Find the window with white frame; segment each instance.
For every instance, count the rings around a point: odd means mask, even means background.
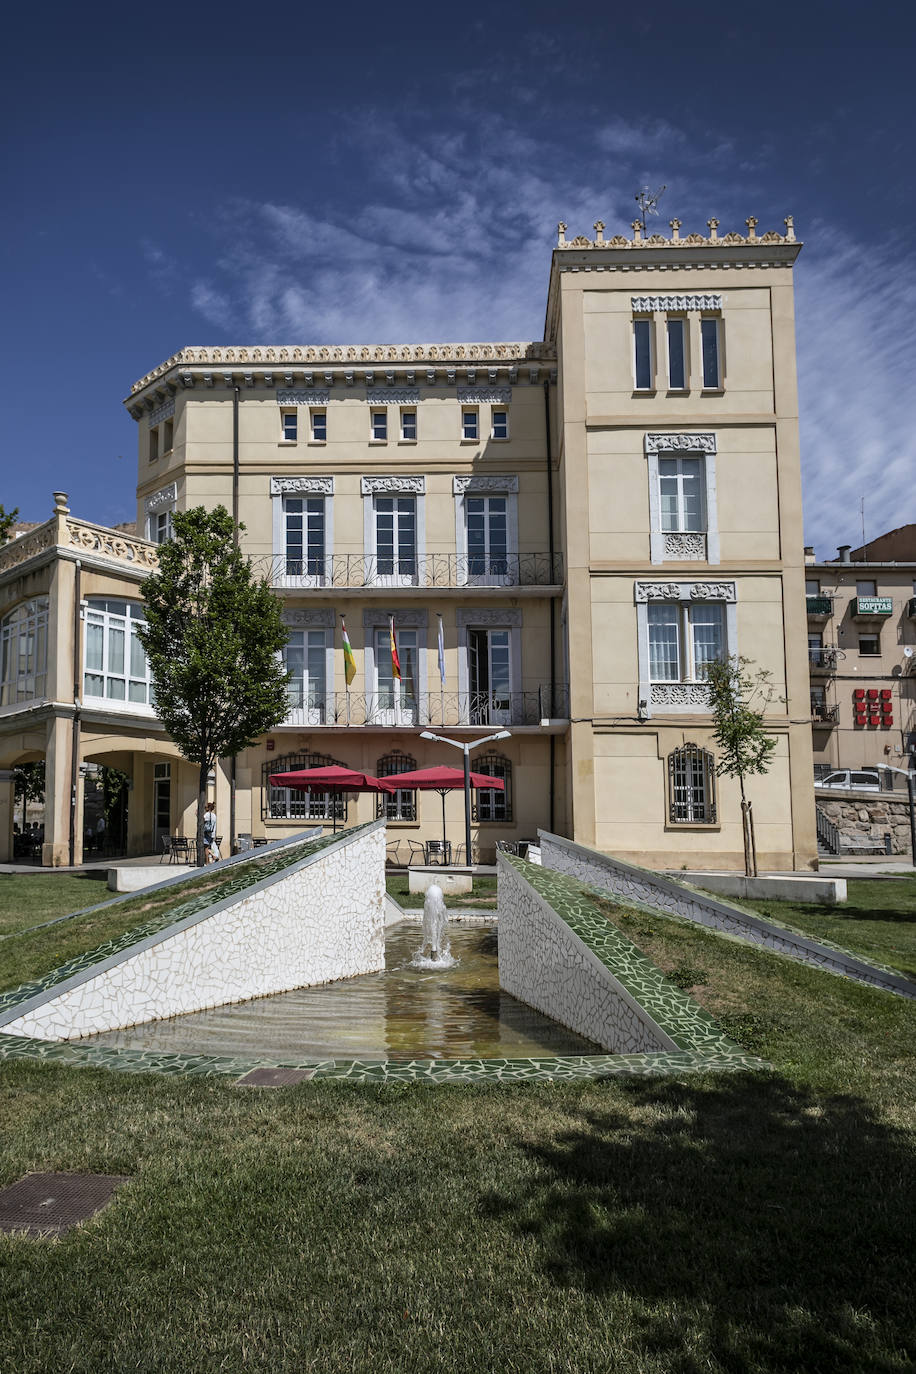
[[[652,683],[700,683],[705,681],[705,665],[726,657],[725,604],[711,601],[686,604],[675,602],[654,602],[648,605],[649,678]]]
[[[296,442],[298,437],[298,412],[296,408],[282,409],[280,413],[281,419],[281,432],[283,441],[289,443]]]
[[[7,706],[44,696],[46,685],[49,597],[39,596],[22,603],[0,621],[0,706]]]
[[[286,576],[298,577],[320,577],[324,574],[325,556],[325,501],[323,497],[303,497],[285,496],[283,500],[283,509]]]
[[[371,412],[371,438],[373,442],[383,442],[387,441],[388,434],[387,425],[387,409],[375,408]]]
[[[699,532],[706,530],[705,491],[705,465],[703,456],[658,456],[659,505],[662,532]]]
[[[375,544],[376,570],[378,576],[408,582],[415,581],[417,576],[417,516],[416,499],[413,495],[391,496],[375,495],[374,500]]]
[[[417,413],[416,409],[410,408],[402,408],[400,412],[400,437],[402,442],[415,442],[417,439]]]
[[[170,540],[173,535],[172,511],[168,509],[150,512],[148,518],[148,539],[157,544],[162,544]]]
[[[467,441],[477,441],[479,437],[479,411],[477,407],[464,406],[462,410],[462,440]]]
[[[494,408],[491,413],[491,435],[494,440],[504,440],[508,439],[508,431],[509,417],[508,410]]]
[[[86,698],[100,698],[146,706],[152,704],[152,680],[145,652],[138,636],[138,629],[144,625],[143,604],[106,598],[90,598],[86,604],[85,613],[83,693]]]
[[[721,389],[721,320],[716,317],[703,317],[700,322],[703,381],[703,389],[712,390]]]
[[[653,319],[648,319],[634,319],[633,324],[634,364],[634,381],[636,390],[654,390]]]
[[[508,509],[509,499],[507,495],[475,495],[469,492],[464,497],[466,518],[467,550],[467,570],[469,579],[480,580],[488,577],[505,578],[508,573]]]
[[[510,723],[512,678],[511,629],[467,628],[469,697],[469,721],[475,725],[505,725]]]
[[[290,630],[288,641],[283,650],[283,663],[290,676],[287,688],[290,711],[303,711],[309,724],[323,724],[326,717],[328,631],[324,629]]]
[[[327,439],[327,411],[322,408],[310,408],[310,437],[312,443],[325,443]]]
[[[714,824],[717,819],[715,792],[715,761],[711,752],[689,742],[668,755],[669,821],[673,824]]]
[[[679,317],[669,317],[666,322],[667,359],[668,371],[668,390],[688,390],[688,380],[686,346],[687,319]]]

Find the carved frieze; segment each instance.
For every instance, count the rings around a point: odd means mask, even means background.
[[[366,390],[366,399],[369,404],[380,406],[389,404],[408,405],[418,405],[420,398],[419,388],[399,388],[389,387],[385,389]]]
[[[634,585],[634,599],[637,604],[653,601],[715,601],[733,603],[737,600],[736,583],[728,581],[636,581]]]
[[[70,545],[87,552],[154,569],[158,566],[158,548],[146,540],[125,538],[117,532],[101,527],[92,526],[79,521],[67,520],[66,527]]]
[[[651,706],[663,710],[667,708],[693,708],[700,711],[709,709],[709,685],[705,683],[653,683],[650,687]]]
[[[522,612],[520,608],[459,608],[456,613],[456,623],[459,628],[470,627],[485,627],[489,626],[501,628],[514,627],[520,627],[522,623]]]
[[[690,599],[694,601],[722,601],[732,603],[736,602],[736,584],[732,582],[697,582],[688,584]]]
[[[278,388],[276,395],[278,405],[287,407],[296,406],[327,406],[329,399],[329,391],[322,389],[310,389]]]
[[[362,619],[364,629],[371,629],[388,625],[389,617],[393,612],[394,617],[395,629],[404,628],[426,629],[428,624],[428,612],[424,609],[402,609],[391,612],[381,609],[364,610]]]
[[[453,495],[495,493],[493,494],[517,493],[519,489],[519,480],[517,475],[500,476],[496,475],[475,475],[459,476],[455,475],[453,479]]]
[[[164,420],[174,416],[175,410],[175,399],[171,398],[153,409],[149,413],[147,421],[150,428],[154,427]]]
[[[425,493],[425,475],[413,475],[393,476],[367,477],[361,477],[361,491],[362,495],[386,494],[399,493],[420,495]]]
[[[153,493],[144,500],[144,509],[148,514],[173,505],[177,499],[177,483],[173,482],[165,487]]]
[[[637,313],[649,313],[657,311],[704,311],[722,310],[722,297],[718,294],[672,294],[670,295],[644,295],[631,297],[631,309]]]
[[[717,450],[716,434],[712,432],[647,432],[644,441],[646,454],[665,452],[699,452],[716,454]]]
[[[333,628],[335,624],[335,612],[331,609],[319,609],[287,608],[282,611],[281,618],[284,624],[292,628]]]
[[[470,404],[481,404],[488,403],[506,405],[510,403],[512,396],[511,388],[468,386],[458,386],[457,391],[457,397],[460,402]]]
[[[334,476],[313,476],[272,477],[270,481],[270,496],[302,494],[332,495],[334,490]]]
[[[0,574],[21,564],[53,547],[55,543],[55,525],[53,521],[38,530],[11,540],[0,548]]]
[[[653,600],[666,601],[675,601],[681,599],[681,584],[677,582],[635,582],[634,587],[634,598],[636,603],[646,603]]]
[[[700,533],[687,533],[669,532],[664,534],[664,559],[687,561],[705,561],[707,556],[706,534]]]

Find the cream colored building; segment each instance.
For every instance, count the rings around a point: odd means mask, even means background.
[[[32,615],[15,652],[47,635],[47,669],[21,672],[0,706],[0,769],[45,753],[51,782],[44,861],[59,864],[80,850],[79,763],[114,760],[130,774],[129,845],[139,853],[157,848],[164,833],[191,832],[195,776],[155,724],[141,655],[130,664],[131,624],[142,612],[140,585],[175,510],[223,504],[244,522],[243,546],[280,596],[290,633],[291,702],[287,720],[235,761],[234,834],[276,837],[328,812],[329,799],[270,789],[269,772],[329,760],[377,773],[462,761],[458,751],[420,738],[427,727],[463,741],[508,730],[511,736],[475,751],[472,764],[506,777],[506,793],[475,793],[473,845],[485,859],[500,839],[534,838],[539,825],[653,867],[739,867],[743,861],[737,787],[717,775],[702,663],[719,653],[741,653],[772,672],[780,697],[767,718],[778,745],[770,774],[751,783],[761,867],[802,869],[815,859],[793,308],[794,229],[758,236],[753,218],[745,235],[692,234],[606,239],[599,221],[591,238],[560,236],[551,261],[544,340],[532,343],[185,348],[135,383],[126,402],[139,431],[138,517],[147,539],[130,540],[76,520],[62,508],[21,545],[0,550],[0,614],[5,628]],[[441,798],[421,791],[389,802],[390,839],[404,857],[441,833]],[[230,831],[229,761],[213,779],[221,830]],[[455,847],[465,838],[460,794],[447,798],[448,834]],[[340,620],[344,616],[359,672],[346,688]],[[393,615],[403,676],[393,682],[387,627]],[[349,801],[347,823],[374,814],[374,797]]]

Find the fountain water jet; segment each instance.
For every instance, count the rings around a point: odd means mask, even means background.
[[[457,961],[451,956],[448,932],[448,918],[442,889],[436,884],[430,884],[424,899],[421,946],[410,962],[417,968],[448,968],[454,966]]]

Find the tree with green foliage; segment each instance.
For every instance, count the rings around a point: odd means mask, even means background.
[[[776,742],[764,729],[764,712],[773,701],[780,700],[772,684],[770,670],[751,671],[752,661],[739,655],[728,659],[712,661],[706,665],[706,675],[710,688],[710,701],[714,723],[715,738],[719,751],[717,774],[738,778],[740,788],[746,876],[757,876],[756,849],[752,805],[746,794],[745,781],[748,777],[768,773]]]
[[[159,548],[159,570],[144,581],[142,589],[146,605],[146,627],[137,631],[151,665],[157,714],[185,757],[199,766],[197,844],[199,864],[205,861],[203,831],[208,775],[220,757],[232,757],[286,717],[288,709],[288,676],[279,655],[289,636],[282,622],[280,603],[263,580],[256,579],[249,560],[238,551],[234,521],[223,506],[210,511],[201,506],[173,516],[173,537]]]
[[[6,543],[10,537],[11,530],[17,519],[19,514],[18,508],[14,508],[11,512],[7,513],[3,505],[0,503],[0,545]]]
[[[17,765],[13,768],[15,802],[22,802],[22,828],[24,833],[26,827],[27,807],[30,802],[43,804],[45,800],[45,762],[44,759]]]

